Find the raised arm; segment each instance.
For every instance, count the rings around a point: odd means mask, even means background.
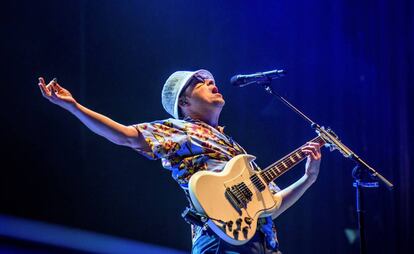
[[[320,147],[318,143],[309,142],[309,143],[301,149],[308,156],[305,168],[305,174],[297,181],[291,185],[275,194],[280,196],[282,199],[281,207],[272,214],[273,219],[277,217],[286,210],[294,204],[316,180],[319,173],[321,158]]]
[[[129,147],[142,149],[148,151],[149,148],[143,137],[135,127],[123,125],[103,115],[93,111],[83,106],[76,101],[69,91],[59,85],[54,78],[47,86],[42,76],[41,78],[40,76],[38,84],[43,96],[51,102],[62,107],[74,115],[93,132],[101,136],[118,145],[128,146]]]

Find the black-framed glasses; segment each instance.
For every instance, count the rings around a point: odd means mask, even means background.
[[[199,83],[204,83],[205,81],[202,77],[194,75],[187,84],[184,88],[183,90],[185,90],[187,87],[194,86]]]
[[[211,78],[210,76],[202,75],[201,73],[197,73],[194,75],[193,76],[188,84],[189,85],[195,85],[199,83],[206,83],[204,82],[208,79],[212,79]],[[214,81],[212,78],[213,82],[214,84]]]

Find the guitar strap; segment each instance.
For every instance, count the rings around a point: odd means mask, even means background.
[[[206,227],[207,226],[206,222],[208,221],[208,217],[196,211],[190,197],[188,189],[183,189],[185,194],[188,201],[188,207],[187,205],[181,215],[184,220],[191,225],[192,229],[192,233],[194,234],[194,226]],[[243,147],[241,146],[229,136],[223,133],[221,133],[233,147],[237,147],[239,149],[245,154],[247,154],[247,153]],[[259,166],[254,162],[254,161],[250,163],[253,169],[257,171],[261,170]],[[190,135],[185,131],[184,131],[189,138],[191,139],[191,135]],[[191,152],[191,148],[189,145],[188,147]],[[208,126],[206,127],[210,128],[212,127]]]
[[[184,220],[192,226],[192,231],[194,231],[193,226],[197,226],[202,227],[206,226],[207,218],[206,216],[196,211],[189,195],[189,194],[188,190],[184,190],[187,199],[189,203],[189,204],[184,210],[181,215]]]

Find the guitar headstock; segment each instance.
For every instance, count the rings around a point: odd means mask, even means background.
[[[340,143],[343,146],[341,147],[347,149],[341,142],[337,134],[329,127],[326,130],[322,125],[321,130],[323,131],[316,130],[316,131],[321,138],[325,140],[325,142],[324,146],[328,148],[331,152],[337,150],[343,155],[343,156],[348,158],[350,155],[343,149],[338,148],[338,147],[335,143],[335,141]]]

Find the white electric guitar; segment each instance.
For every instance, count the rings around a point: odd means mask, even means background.
[[[246,154],[237,155],[228,162],[222,172],[199,171],[190,178],[189,185],[189,191],[190,197],[195,209],[206,217],[208,226],[221,238],[228,243],[235,245],[242,245],[251,239],[256,232],[257,224],[257,220],[261,217],[269,216],[280,207],[281,199],[271,193],[268,184],[306,158],[300,147],[260,172],[251,168],[251,163],[256,157]],[[318,142],[322,147],[325,143],[324,139],[319,136],[311,140],[311,142]]]

